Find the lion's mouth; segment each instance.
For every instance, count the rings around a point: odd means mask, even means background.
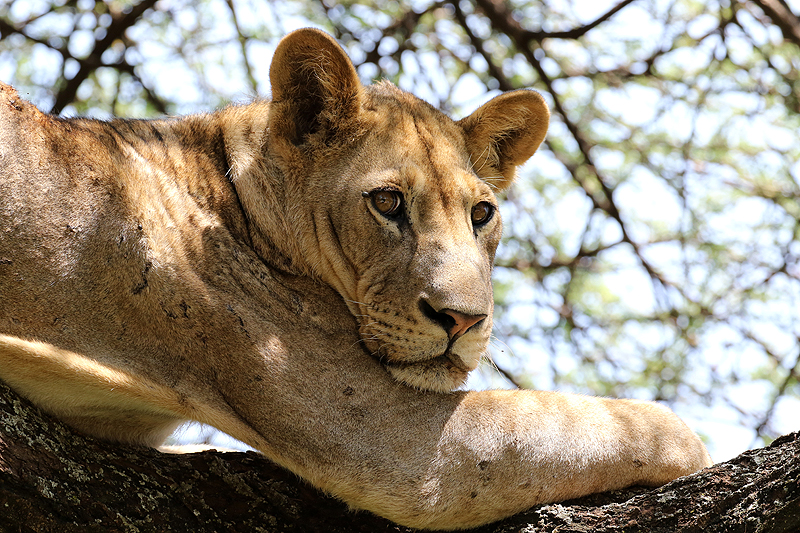
[[[383,360],[382,363],[388,367],[400,368],[415,367],[422,365],[429,366],[443,367],[449,370],[467,373],[473,370],[459,355],[454,353],[449,349],[442,355],[423,360],[407,362],[388,360]]]
[[[454,365],[458,370],[465,372],[470,372],[472,369],[464,361],[459,355],[455,354],[449,349],[441,356],[435,359],[443,359],[442,363],[443,362],[448,361]]]
[[[439,355],[433,356],[419,352],[403,353],[398,353],[387,346],[381,346],[370,354],[397,380],[407,385],[418,389],[439,392],[448,392],[457,388],[465,383],[470,372],[478,366],[479,358],[462,355],[454,352],[449,344],[445,351]]]
[[[449,392],[464,384],[471,369],[460,356],[449,351],[439,356],[421,361],[411,362],[403,362],[383,361],[384,366],[394,378],[404,384],[418,389],[439,392]]]

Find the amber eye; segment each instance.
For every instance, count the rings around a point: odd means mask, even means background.
[[[391,218],[396,217],[401,214],[402,202],[402,196],[400,192],[391,190],[378,190],[372,192],[370,195],[373,205],[378,212],[387,217]]]
[[[471,219],[474,226],[482,226],[489,222],[493,215],[495,209],[493,205],[484,201],[485,202],[480,202],[473,207],[471,214]]]

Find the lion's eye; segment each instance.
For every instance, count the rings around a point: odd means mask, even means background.
[[[474,226],[482,226],[489,222],[493,216],[495,208],[492,204],[485,202],[480,202],[473,207],[471,214],[471,219]]]
[[[378,190],[371,193],[370,195],[373,205],[378,212],[387,217],[391,218],[396,217],[401,214],[402,202],[402,196],[400,192],[391,190]]]

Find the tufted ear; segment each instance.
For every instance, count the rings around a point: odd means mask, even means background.
[[[516,168],[530,158],[544,139],[549,124],[549,111],[540,93],[528,90],[517,90],[505,93],[487,102],[470,115],[458,122],[465,132],[466,144],[473,168],[477,174],[499,190],[507,188],[514,180]]]
[[[362,87],[356,71],[345,52],[333,38],[320,30],[305,28],[290,33],[279,42],[269,71],[272,88],[272,102],[270,108],[270,129],[272,133],[296,146],[306,143],[311,135],[319,132],[332,134],[347,127],[357,117],[361,104]]]

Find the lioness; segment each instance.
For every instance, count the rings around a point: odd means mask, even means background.
[[[635,484],[658,485],[711,464],[703,444],[676,416],[659,404],[530,391],[452,392],[478,363],[489,338],[493,305],[489,273],[502,228],[494,192],[510,186],[516,166],[530,158],[545,136],[549,112],[538,93],[522,90],[501,95],[458,122],[386,82],[364,88],[344,51],[327,34],[306,28],[288,35],[278,46],[271,67],[272,99],[198,116],[147,121],[62,119],[41,113],[7,85],[0,86],[0,377],[33,402],[82,431],[116,441],[156,445],[187,418],[210,424],[258,449],[273,460],[352,505],[413,527],[455,529],[484,524],[539,504]]]

